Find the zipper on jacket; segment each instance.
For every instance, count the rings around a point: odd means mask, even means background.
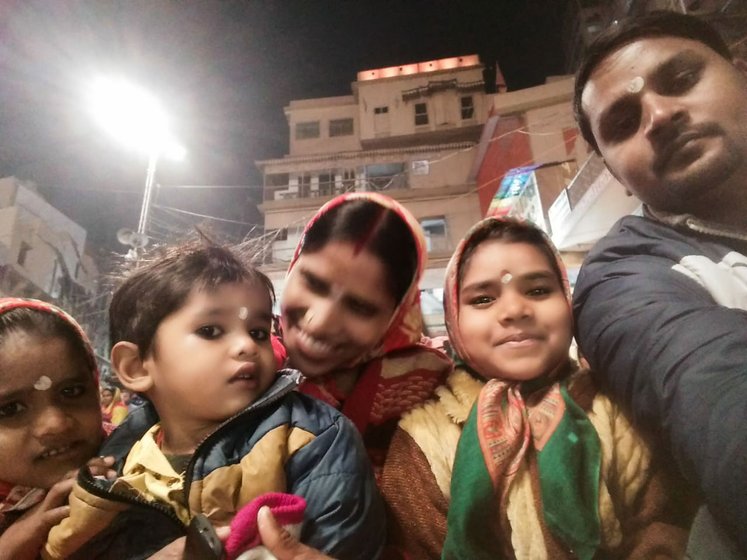
[[[182,533],[186,534],[186,527],[182,521],[178,518],[171,508],[156,501],[150,501],[134,496],[118,494],[100,487],[90,478],[90,474],[86,473],[78,476],[77,481],[84,490],[100,498],[149,508],[163,514],[181,528]]]
[[[747,234],[742,234],[732,231],[719,230],[719,229],[706,226],[692,218],[688,218],[685,222],[688,228],[700,233],[718,237],[735,239],[741,241],[747,241]]]
[[[288,379],[285,386],[279,388],[272,394],[261,400],[250,405],[232,416],[225,421],[199,443],[191,457],[184,475],[184,483],[183,490],[185,502],[189,504],[189,496],[195,461],[200,449],[216,438],[223,432],[235,421],[240,418],[251,415],[257,411],[263,409],[279,400],[289,394],[295,391],[303,380],[303,376],[299,371],[285,368],[292,372],[288,374]]]

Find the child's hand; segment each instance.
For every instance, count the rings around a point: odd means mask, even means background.
[[[96,477],[100,476],[110,480],[115,479],[117,475],[117,472],[111,468],[115,462],[115,458],[111,456],[107,456],[105,457],[94,457],[87,462],[87,466],[92,476]]]
[[[264,506],[259,510],[257,518],[258,528],[263,545],[279,560],[333,560],[332,558],[301,543],[295,538],[284,528],[280,525],[274,517],[269,507]]]
[[[51,487],[43,501],[25,513],[0,536],[0,560],[12,559],[17,560],[35,560],[38,556],[46,541],[50,529],[69,515],[69,508],[67,500],[75,481],[76,471],[71,471],[64,479]]]

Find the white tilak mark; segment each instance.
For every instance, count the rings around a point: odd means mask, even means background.
[[[642,90],[645,83],[643,78],[641,76],[637,76],[631,80],[627,88],[630,93],[638,93]]]
[[[52,385],[51,379],[45,375],[41,375],[38,379],[33,385],[34,389],[41,391],[45,391],[49,389]]]
[[[239,308],[238,313],[238,318],[241,320],[245,320],[247,319],[249,315],[249,311],[247,307],[241,307]]]
[[[512,274],[510,273],[506,273],[502,275],[500,279],[501,283],[505,285],[511,282],[513,278]]]

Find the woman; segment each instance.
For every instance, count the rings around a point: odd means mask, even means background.
[[[128,413],[128,408],[122,401],[119,389],[114,387],[103,387],[100,393],[102,420],[104,429],[107,435],[117,426],[123,422]]]
[[[300,389],[341,410],[358,427],[377,473],[382,465],[396,424],[402,414],[426,400],[451,370],[451,361],[423,335],[418,286],[427,258],[422,231],[413,216],[393,199],[374,193],[352,193],[337,197],[322,207],[306,227],[290,266],[282,298],[281,326],[290,366],[297,368],[308,378]]]

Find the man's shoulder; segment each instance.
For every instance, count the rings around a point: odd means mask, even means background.
[[[589,253],[584,264],[599,261],[606,261],[642,255],[651,256],[675,257],[692,252],[694,247],[701,246],[701,242],[695,234],[643,216],[626,216],[615,223],[606,235],[599,240]]]

